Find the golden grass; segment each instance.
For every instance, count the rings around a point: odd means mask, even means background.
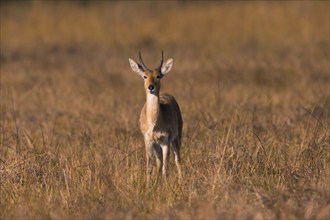
[[[237,2],[233,3],[125,2],[98,2],[84,4],[69,2],[35,2],[18,3],[1,2],[1,81],[0,218],[96,218],[119,219],[137,218],[252,219],[330,219],[330,153],[329,116],[330,112],[329,65],[329,2]],[[142,136],[139,131],[138,116],[145,98],[141,79],[129,69],[128,57],[135,59],[140,48],[148,66],[158,65],[161,49],[165,50],[165,58],[174,57],[174,69],[163,80],[162,91],[172,93],[179,102],[184,120],[184,131],[182,149],[184,180],[182,184],[178,183],[175,168],[171,162],[169,185],[160,184],[150,191],[145,191],[145,158]]]

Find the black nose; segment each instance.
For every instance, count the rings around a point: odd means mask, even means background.
[[[151,92],[152,91],[154,90],[154,85],[149,85],[148,88]]]

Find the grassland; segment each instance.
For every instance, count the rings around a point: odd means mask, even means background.
[[[330,140],[329,7],[329,1],[203,3],[167,2],[96,2],[92,3],[54,2],[1,2],[1,108],[0,155],[0,218],[40,218],[44,219],[93,218],[122,219],[138,218],[205,219],[330,219]],[[129,69],[128,58],[136,59],[138,50],[142,51],[148,66],[158,66],[161,48],[165,50],[165,58],[174,57],[174,68],[163,80],[162,91],[172,93],[180,104],[184,122],[182,150],[184,180],[180,185],[172,162],[168,185],[161,184],[149,191],[145,190],[145,156],[142,136],[139,131],[138,116],[145,98],[141,79]]]

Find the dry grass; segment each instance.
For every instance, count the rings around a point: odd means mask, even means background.
[[[82,4],[66,2],[57,3],[43,2],[8,3],[1,1],[1,81],[0,218],[100,218],[125,219],[129,218],[260,219],[330,219],[330,150],[329,117],[330,113],[329,66],[329,2],[293,2],[201,3],[103,2]],[[145,159],[142,136],[138,128],[138,115],[145,99],[141,79],[129,69],[128,57],[136,58],[140,48],[147,64],[157,66],[161,49],[165,49],[165,57],[174,57],[174,68],[163,81],[162,91],[172,93],[180,104],[184,121],[182,153],[185,180],[178,185],[176,173],[172,163],[169,185],[160,185],[149,192],[145,191]]]

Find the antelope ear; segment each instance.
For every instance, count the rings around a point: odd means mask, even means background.
[[[142,76],[143,74],[142,66],[141,65],[137,63],[133,60],[130,58],[129,57],[129,62],[132,70],[139,75]]]
[[[171,58],[169,59],[165,62],[161,68],[161,73],[164,75],[170,71],[172,67],[173,63],[173,59]]]

